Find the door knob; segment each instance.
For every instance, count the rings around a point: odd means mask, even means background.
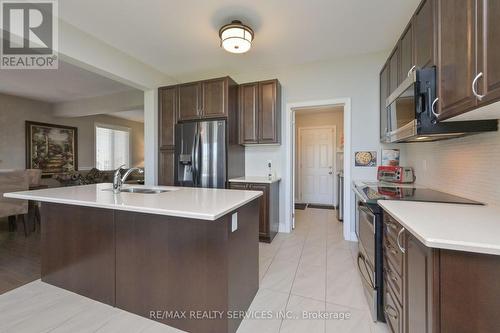
[[[334,173],[331,171],[328,173],[331,175]]]

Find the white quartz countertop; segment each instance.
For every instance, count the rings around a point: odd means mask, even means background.
[[[270,184],[273,183],[278,182],[282,179],[279,177],[274,177],[270,179],[268,177],[262,176],[246,176],[242,177],[229,179],[229,182],[251,183],[266,183]]]
[[[148,188],[169,190],[168,192],[153,194],[127,193],[123,192],[115,195],[111,190],[113,184],[106,183],[80,186],[55,188],[9,193],[4,193],[5,197],[45,202],[84,206],[154,214],[206,220],[215,220],[228,213],[261,196],[263,192],[257,191],[245,191],[237,190],[158,186],[152,187],[137,185],[124,185],[123,188]]]
[[[500,207],[491,205],[485,206],[434,203],[401,201],[379,200],[378,204],[426,246],[436,248],[488,254],[500,255]]]

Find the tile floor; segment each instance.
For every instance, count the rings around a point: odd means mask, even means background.
[[[298,332],[313,333],[317,332],[362,333],[388,332],[386,325],[372,323],[354,261],[356,253],[356,243],[344,241],[342,235],[342,224],[335,220],[335,211],[324,209],[308,209],[303,211],[296,210],[297,226],[292,234],[279,234],[271,244],[260,244],[260,288],[250,308],[256,314],[272,314],[269,319],[244,319],[237,333]],[[52,332],[111,332],[172,333],[181,331],[169,327],[46,284],[38,280],[22,287],[0,295],[0,333],[18,332],[29,333]],[[312,319],[303,317],[304,310],[310,315],[323,314],[331,317],[328,319]],[[287,314],[286,319],[276,318],[275,313]],[[350,317],[347,319],[337,319],[341,315]]]

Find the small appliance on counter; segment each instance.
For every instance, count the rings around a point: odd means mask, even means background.
[[[377,179],[380,181],[395,183],[414,183],[416,178],[413,170],[411,167],[393,166],[379,166],[377,172]]]

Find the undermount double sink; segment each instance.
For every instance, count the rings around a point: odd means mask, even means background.
[[[120,190],[120,192],[132,193],[149,194],[158,194],[166,192],[170,192],[172,190],[156,189],[138,188],[128,188]]]
[[[135,188],[131,187],[133,188],[125,188],[120,190],[120,192],[128,193],[147,194],[159,194],[172,191],[174,190],[157,189],[139,188]],[[111,189],[103,189],[103,191],[114,191]]]

